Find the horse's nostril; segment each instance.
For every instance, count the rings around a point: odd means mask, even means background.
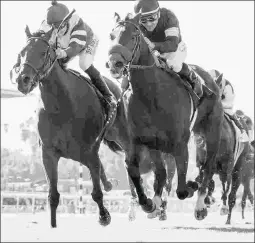
[[[107,61],[105,65],[107,67],[105,68],[110,68],[109,63]]]
[[[125,65],[121,62],[119,61],[115,63],[115,67],[120,68],[121,68]]]
[[[26,85],[29,83],[30,79],[28,76],[24,76],[26,77],[23,77],[23,83]]]

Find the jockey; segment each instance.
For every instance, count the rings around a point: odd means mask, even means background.
[[[186,78],[191,85],[195,92],[200,99],[203,93],[202,87],[202,83],[201,79],[188,64],[184,63],[187,55],[187,51],[186,44],[182,40],[179,24],[178,20],[174,13],[170,10],[165,8],[160,8],[159,3],[155,0],[136,0],[135,4],[134,9],[135,14],[140,14],[140,22],[139,20],[140,27],[145,37],[145,41],[148,43],[149,47],[152,51],[154,50],[160,52],[160,57],[166,60],[168,67],[177,73],[182,77]]]
[[[110,107],[108,113],[108,117],[112,113],[116,106],[117,102],[115,97],[110,90],[107,85],[104,79],[101,75],[99,71],[94,67],[93,63],[96,50],[97,49],[99,40],[92,30],[77,14],[73,14],[62,26],[58,33],[56,33],[58,28],[63,20],[69,13],[69,9],[63,4],[52,0],[52,6],[47,9],[47,14],[46,21],[44,20],[40,28],[41,30],[46,32],[48,31],[47,27],[52,26],[54,29],[51,36],[50,43],[55,43],[57,38],[58,49],[56,50],[57,58],[60,59],[64,59],[68,61],[76,56],[79,56],[79,65],[82,70],[89,76],[93,83],[99,90],[104,96],[108,103]],[[45,26],[45,22],[48,24]]]
[[[233,87],[229,81],[223,77],[222,79],[221,98],[224,111],[234,122],[241,132],[240,141],[244,141],[245,142],[250,139],[246,137],[248,133],[249,138],[248,129],[246,129],[244,128],[243,123],[245,124],[245,122],[242,123],[240,120],[242,117],[238,115],[238,112],[235,112],[233,108],[234,106],[234,102],[235,96]],[[218,76],[219,77],[221,73],[217,70],[213,69],[209,71],[210,75],[214,78],[212,79],[216,80]]]

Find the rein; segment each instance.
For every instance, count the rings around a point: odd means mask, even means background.
[[[52,61],[50,54],[50,49],[51,47],[48,41],[42,37],[32,37],[28,39],[27,42],[29,42],[32,40],[41,40],[47,44],[48,46],[46,53],[46,57],[44,62],[41,68],[38,69],[36,68],[30,63],[26,61],[26,62],[21,65],[26,65],[30,67],[34,70],[35,74],[32,80],[32,86],[30,87],[33,87],[39,82],[43,79],[49,74],[57,59],[57,57]],[[50,67],[46,71],[43,69],[49,65]]]
[[[116,25],[116,29],[118,26],[125,26],[126,23],[133,25],[135,28],[139,33],[135,36],[136,40],[135,46],[132,52],[132,56],[130,61],[125,66],[125,70],[128,75],[130,71],[130,69],[134,69],[139,70],[139,69],[143,70],[152,68],[156,66],[156,62],[154,57],[154,62],[152,65],[146,66],[142,65],[138,65],[132,64],[136,56],[137,52],[140,48],[141,44],[141,37],[145,37],[144,36],[139,27],[135,24],[129,21],[119,21],[117,27]],[[152,51],[150,51],[152,55]]]

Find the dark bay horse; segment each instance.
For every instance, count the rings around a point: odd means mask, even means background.
[[[223,122],[220,144],[220,148],[216,157],[215,174],[218,174],[221,181],[223,190],[222,197],[223,205],[221,209],[221,215],[225,215],[228,214],[227,224],[230,224],[232,210],[235,204],[236,197],[236,193],[239,187],[241,182],[244,186],[244,197],[246,201],[246,197],[250,190],[250,181],[254,172],[251,168],[250,160],[252,153],[252,147],[249,142],[243,143],[239,143],[236,137],[237,136],[231,120],[227,118],[225,114]],[[206,159],[206,144],[204,138],[201,136],[196,136],[197,150],[197,158],[196,156],[197,167],[200,168],[205,163]],[[211,205],[214,200],[212,196],[215,187],[213,178],[208,185],[208,193],[205,199],[206,204]],[[196,180],[200,182],[203,173],[200,169],[200,173]],[[232,184],[231,191],[228,198],[228,208],[227,205],[227,196]],[[251,126],[248,122],[247,127]],[[239,147],[235,150],[235,146]]]
[[[194,195],[194,191],[198,190],[198,198],[195,210],[195,217],[200,220],[205,218],[207,214],[207,209],[204,201],[208,184],[212,178],[216,155],[218,151],[223,115],[223,111],[219,95],[219,89],[209,74],[198,69],[199,75],[206,79],[207,84],[215,93],[210,96],[205,95],[200,101],[196,120],[193,129],[194,133],[203,133],[206,138],[207,146],[207,160],[204,166],[204,175],[200,188],[198,189],[198,183],[190,181],[186,183],[186,177],[188,162],[188,143],[192,127],[191,117],[193,113],[192,108],[193,104],[189,92],[185,87],[181,78],[174,72],[167,72],[159,68],[155,65],[155,61],[145,41],[142,33],[138,26],[138,16],[133,17],[128,15],[123,22],[116,13],[116,26],[110,34],[113,44],[109,51],[109,57],[108,64],[111,73],[116,79],[125,76],[129,79],[133,92],[128,105],[128,112],[129,130],[131,139],[126,160],[129,175],[134,183],[140,204],[143,210],[148,213],[152,212],[158,206],[156,202],[161,200],[162,191],[166,180],[166,172],[163,161],[155,159],[157,190],[153,201],[145,195],[140,179],[139,165],[141,154],[144,148],[151,150],[159,151],[156,157],[161,156],[161,152],[170,154],[175,158],[178,176],[178,185],[176,193],[179,199],[183,200]]]
[[[32,34],[26,26],[27,44],[18,55],[20,65],[13,68],[10,74],[12,81],[18,84],[18,90],[24,94],[31,92],[35,87],[39,85],[40,93],[40,107],[38,113],[38,129],[42,150],[42,158],[49,187],[49,197],[51,216],[51,226],[56,228],[56,212],[59,202],[60,195],[57,189],[58,175],[58,162],[60,157],[69,158],[79,162],[88,167],[90,172],[93,184],[92,198],[98,204],[99,210],[99,221],[101,225],[108,225],[111,220],[110,214],[103,204],[103,194],[100,185],[100,177],[107,191],[111,189],[111,184],[107,179],[98,154],[99,147],[102,139],[97,139],[105,123],[106,115],[104,103],[102,97],[90,83],[89,79],[76,74],[70,70],[63,68],[56,59],[54,48],[48,43],[52,30],[46,33],[40,32]],[[115,142],[120,132],[123,138],[127,134],[125,120],[123,102],[120,102],[114,123],[104,136],[104,141],[111,141],[108,145],[113,151],[119,145]],[[121,93],[119,86],[113,81],[106,79],[108,85],[118,100]]]

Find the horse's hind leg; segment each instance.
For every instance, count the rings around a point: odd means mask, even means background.
[[[242,219],[245,219],[244,215],[244,211],[246,204],[246,199],[248,194],[246,189],[245,191],[245,187],[243,193],[242,198],[241,204],[242,212]]]
[[[155,175],[154,182],[153,188],[154,186],[154,193],[153,202],[154,202],[156,206],[156,210],[150,214],[148,214],[148,218],[154,218],[158,216],[160,216],[161,212],[164,209],[160,206],[162,206],[162,198],[163,189],[166,184],[166,172],[165,163],[162,157],[162,153],[160,151],[152,150],[150,152],[150,156],[155,166],[155,172],[154,170]]]
[[[215,183],[213,179],[209,182],[208,189],[208,193],[205,199],[205,203],[207,206],[208,207],[209,207],[213,204],[215,203],[215,199],[212,195],[214,191],[215,187]]]
[[[60,195],[57,189],[58,175],[58,163],[60,156],[55,152],[51,150],[47,150],[46,148],[42,147],[42,158],[45,171],[49,187],[49,193],[48,197],[50,206],[51,220],[51,227],[53,228],[57,227],[56,222],[56,214],[57,208],[59,204],[59,199]]]
[[[131,195],[130,206],[128,214],[129,221],[134,221],[136,217],[136,208],[138,203],[137,200],[137,193],[136,195],[135,187],[130,177],[128,175],[128,180],[130,189],[131,191]]]
[[[102,164],[98,155],[97,151],[95,151],[87,157],[86,155],[86,158],[89,162],[88,167],[90,171],[91,177],[93,184],[93,190],[91,194],[94,201],[98,204],[100,218],[99,216],[99,223],[103,226],[107,226],[111,221],[111,217],[108,211],[104,206],[103,201],[103,194],[101,188],[100,182],[101,170],[101,166]]]
[[[227,194],[229,190],[231,182],[231,177],[230,179],[226,177],[228,177],[232,175],[220,174],[220,178],[222,185],[222,190],[223,190],[221,199],[223,203],[222,208],[220,210],[220,215],[227,215],[229,213],[229,209],[227,205]],[[226,186],[226,182],[227,184],[227,189]]]
[[[240,167],[237,163],[233,171],[232,176],[232,182],[231,191],[228,197],[228,201],[229,209],[228,217],[226,223],[226,224],[230,224],[231,222],[232,209],[234,208],[236,201],[236,193],[241,183],[240,172]]]
[[[209,183],[212,179],[213,178],[216,161],[216,156],[218,152],[219,148],[221,135],[222,119],[221,117],[217,117],[217,119],[212,119],[212,115],[216,116],[214,115],[216,114],[211,114],[207,121],[205,132],[207,155],[205,164],[203,165],[204,169],[203,171],[204,173],[203,179],[200,187],[198,190],[198,197],[195,209],[195,218],[198,220],[203,220],[207,215],[207,208],[204,202],[204,201]]]
[[[100,177],[104,187],[104,189],[107,193],[108,192],[112,190],[112,183],[108,180],[106,176],[105,171],[103,164],[101,164]]]

